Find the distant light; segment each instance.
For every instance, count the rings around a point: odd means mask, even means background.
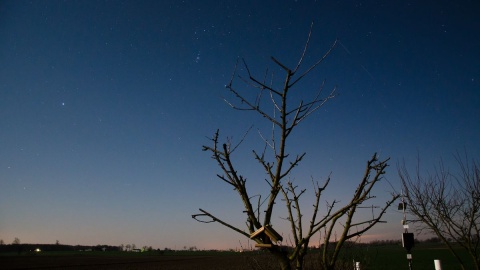
[[[34,252],[40,252],[41,251],[40,248],[38,248],[34,250],[36,251]]]
[[[65,106],[65,104],[66,103],[62,102],[62,106]]]

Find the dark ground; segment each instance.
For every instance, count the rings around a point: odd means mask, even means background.
[[[0,269],[160,269],[164,270],[213,269],[230,269],[234,270],[249,269],[246,265],[247,258],[243,256],[145,256],[132,258],[115,256],[90,256],[86,255],[56,256],[26,256],[0,256]]]
[[[0,253],[0,270],[9,269],[103,269],[111,270],[116,269],[122,270],[126,269],[199,270],[278,270],[278,262],[269,254],[265,252],[247,252],[243,253],[198,251],[192,252],[171,252],[167,254],[154,252],[150,253],[116,252],[94,252],[52,252],[30,253]],[[374,246],[361,247],[350,250],[345,250],[346,254],[338,262],[343,264],[338,265],[337,269],[349,270],[353,268],[353,260],[361,262],[361,270],[401,270],[408,269],[408,263],[406,259],[406,251],[399,244],[394,245]],[[442,260],[442,268],[450,270],[461,270],[459,264],[449,251],[438,244],[420,244],[412,250],[414,270],[427,270],[434,269],[434,260],[438,259]],[[320,258],[318,252],[311,251],[305,259],[304,270],[317,270],[321,268],[319,264]],[[469,256],[464,250],[458,249],[460,255],[467,264],[465,269],[474,269],[473,265]]]

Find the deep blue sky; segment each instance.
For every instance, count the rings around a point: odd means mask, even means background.
[[[230,187],[215,178],[219,168],[201,148],[217,128],[237,139],[252,124],[261,129],[266,123],[252,115],[231,110],[222,100],[237,57],[244,57],[254,73],[262,75],[266,67],[276,68],[269,60],[271,55],[293,68],[302,50],[311,21],[316,22],[306,63],[319,59],[337,37],[341,42],[324,64],[297,90],[309,98],[324,78],[328,89],[337,84],[339,95],[300,127],[291,148],[294,153],[307,151],[306,160],[292,176],[308,189],[311,175],[321,182],[332,172],[332,180],[326,200],[347,198],[360,178],[366,161],[377,151],[382,158],[392,157],[386,179],[398,189],[396,163],[404,160],[411,166],[419,153],[426,168],[441,158],[453,168],[452,154],[466,148],[472,157],[479,157],[480,117],[480,4],[475,1],[340,1],[297,1],[0,1],[0,238],[9,243],[16,237],[27,243],[109,244],[114,245],[134,243],[138,246],[219,248],[236,247],[247,240],[217,224],[198,224],[189,217],[202,207],[239,226],[244,224],[239,202]],[[244,145],[245,154],[238,161],[256,187],[265,182],[254,168],[258,163],[250,158],[251,148],[259,139],[253,131]],[[396,238],[401,231],[401,215],[392,209],[386,218],[391,222],[381,225],[364,238]],[[377,189],[378,198],[385,199],[391,189],[386,182]],[[305,205],[310,205],[311,194],[305,197]]]

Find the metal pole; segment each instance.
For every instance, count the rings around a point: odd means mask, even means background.
[[[403,218],[402,223],[404,230],[405,233],[408,233],[408,226],[406,216],[406,208],[405,197],[403,194],[403,189],[402,192],[402,202]],[[410,248],[407,248],[407,257],[409,270],[413,270],[412,261],[413,260],[412,255],[410,252]]]

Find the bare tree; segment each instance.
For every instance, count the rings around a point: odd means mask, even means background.
[[[246,221],[246,230],[231,224],[203,209],[192,217],[198,221],[206,223],[217,222],[255,241],[257,247],[266,248],[277,258],[282,269],[291,269],[291,263],[295,264],[296,269],[302,269],[304,257],[307,252],[311,238],[325,228],[322,263],[325,269],[333,269],[343,244],[348,240],[359,236],[377,224],[386,210],[398,196],[393,195],[383,208],[377,209],[372,217],[365,220],[354,220],[354,216],[359,208],[364,207],[365,203],[375,197],[371,195],[372,188],[381,180],[387,166],[387,160],[380,161],[376,154],[367,162],[366,170],[349,202],[339,207],[340,202],[336,200],[326,205],[325,213],[321,214],[320,200],[322,193],[330,182],[330,177],[321,185],[312,179],[315,196],[313,204],[313,213],[309,220],[305,222],[302,210],[301,198],[307,190],[301,188],[290,179],[293,169],[299,165],[306,153],[302,153],[292,157],[287,148],[292,132],[308,117],[335,96],[335,87],[324,96],[325,81],[321,84],[317,93],[308,101],[302,101],[292,106],[291,94],[298,98],[301,93],[292,89],[305,77],[309,74],[329,55],[336,45],[336,40],[322,57],[305,69],[301,69],[309,44],[313,23],[304,49],[294,69],[289,68],[274,57],[270,58],[286,75],[280,83],[276,83],[273,73],[266,72],[263,78],[254,77],[245,61],[237,61],[231,80],[226,87],[237,102],[226,101],[234,110],[255,112],[271,125],[270,136],[265,136],[259,129],[259,135],[265,145],[259,150],[253,150],[253,156],[266,175],[267,189],[263,193],[259,190],[248,190],[247,185],[247,178],[238,171],[233,155],[244,140],[246,135],[235,144],[228,137],[225,142],[221,142],[219,129],[211,139],[211,145],[203,146],[203,150],[211,153],[213,158],[221,169],[222,173],[217,175],[219,179],[233,187],[243,204]],[[292,238],[290,247],[276,245],[284,238],[273,229],[273,213],[279,194],[285,204],[284,219],[289,225]],[[242,82],[244,87],[251,88],[258,92],[255,97],[249,98],[250,93],[237,89],[236,81]],[[343,228],[339,238],[333,241],[335,230],[340,223]],[[243,68],[246,76],[240,75],[240,64]],[[333,251],[328,247],[334,246]]]
[[[17,237],[15,237],[12,243],[12,244],[17,245],[19,245],[21,242],[19,238]]]
[[[455,257],[463,269],[467,269],[456,248],[458,245],[468,252],[477,270],[480,270],[480,199],[480,169],[475,159],[469,161],[467,155],[463,157],[458,152],[455,156],[458,165],[459,173],[452,173],[441,161],[432,174],[421,175],[419,158],[415,174],[411,176],[404,162],[399,168],[398,171],[407,200],[409,213],[415,217],[420,231],[425,230],[434,234],[444,243]]]

